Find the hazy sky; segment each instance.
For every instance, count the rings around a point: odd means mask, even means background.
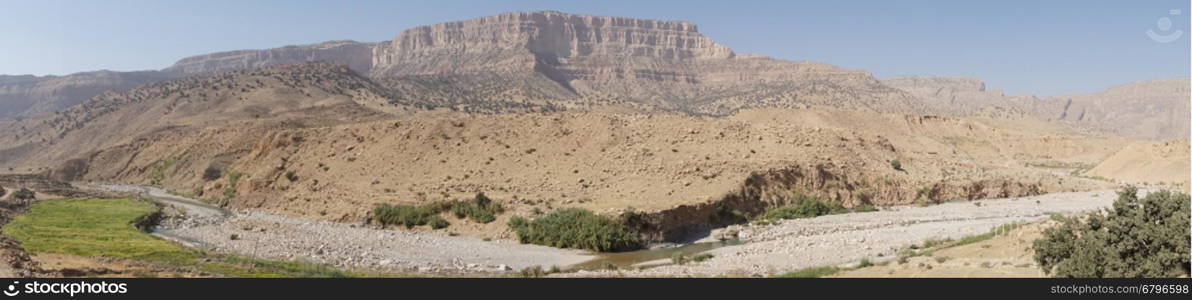
[[[225,50],[266,48],[341,39],[373,42],[390,39],[409,27],[520,10],[555,10],[573,13],[691,21],[705,34],[740,53],[759,53],[782,59],[818,61],[872,72],[879,77],[910,74],[956,75],[982,78],[991,89],[1046,95],[1097,91],[1113,85],[1155,78],[1190,76],[1189,0],[1047,1],[672,1],[641,0],[623,1],[198,1],[91,1],[5,0],[0,7],[0,74],[63,74],[100,69],[123,70],[161,69],[186,56]],[[1150,39],[1147,29],[1163,35],[1182,30],[1182,36],[1169,44]],[[1163,32],[1158,24],[1161,17],[1170,17],[1170,28]]]

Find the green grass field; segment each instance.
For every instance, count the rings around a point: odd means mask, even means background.
[[[139,219],[157,212],[158,208],[152,203],[127,199],[71,199],[43,201],[32,204],[28,212],[18,217],[4,227],[3,233],[21,242],[25,249],[34,253],[56,253],[92,257],[106,257],[141,261],[161,266],[181,268],[229,277],[330,277],[385,276],[387,274],[377,274],[346,272],[331,267],[300,261],[273,261],[222,254],[213,254],[192,250],[148,234],[137,229],[134,223]]]

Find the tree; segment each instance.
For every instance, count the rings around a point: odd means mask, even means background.
[[[1137,197],[1137,188],[1127,187],[1120,190],[1111,210],[1083,218],[1064,218],[1060,225],[1045,230],[1042,238],[1034,242],[1035,258],[1044,271],[1058,277],[1174,277],[1189,274],[1189,207],[1192,202],[1187,194],[1168,191],[1153,192],[1141,199]]]

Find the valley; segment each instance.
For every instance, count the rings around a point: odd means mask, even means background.
[[[159,219],[142,229],[145,238],[169,242],[169,253],[201,253],[235,266],[302,262],[362,276],[514,276],[533,267],[562,269],[557,277],[655,277],[774,276],[797,269],[896,259],[899,249],[934,240],[961,238],[1011,224],[1042,221],[1053,215],[1081,215],[1111,206],[1115,189],[1125,185],[1189,192],[1189,78],[1158,79],[1112,87],[1101,93],[1044,97],[1005,94],[974,78],[915,76],[879,78],[866,71],[738,53],[712,40],[691,23],[538,11],[509,13],[411,28],[386,41],[371,43],[348,41],[214,53],[185,58],[160,71],[80,73],[56,78],[0,76],[0,189],[32,189],[33,199],[1,192],[6,223],[32,205],[85,198],[127,198]],[[527,227],[514,226],[573,210],[593,213],[590,226],[611,226],[628,237],[631,248],[666,253],[668,247],[692,247],[711,257],[680,265],[667,258],[591,267],[601,253],[563,242],[529,243]],[[220,276],[238,273],[203,269],[206,257],[185,254],[188,264],[157,269],[162,276]],[[37,250],[31,259],[105,265],[77,252]],[[812,203],[826,211],[787,220],[765,217],[772,211]],[[284,276],[328,275],[325,269],[270,268]],[[14,241],[8,267],[31,261]],[[120,260],[114,268],[147,272]],[[711,248],[693,242],[731,242]]]

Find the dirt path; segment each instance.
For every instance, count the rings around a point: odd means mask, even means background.
[[[216,217],[227,217],[232,215],[232,213],[224,209],[196,200],[184,197],[173,195],[162,189],[154,187],[150,187],[129,185],[119,185],[103,184],[99,185],[75,183],[75,185],[82,189],[97,190],[121,193],[131,193],[140,195],[151,199],[156,202],[174,207],[181,210],[190,216],[207,218]]]
[[[1060,193],[1029,197],[958,202],[922,207],[901,207],[885,211],[824,216],[810,219],[787,220],[778,225],[764,226],[745,226],[740,233],[746,244],[719,248],[709,252],[715,256],[705,262],[683,265],[670,265],[637,271],[582,273],[575,276],[766,276],[809,267],[850,264],[865,258],[875,261],[894,259],[898,249],[933,239],[957,238],[989,232],[992,228],[1006,223],[1037,221],[1047,218],[1049,213],[1071,214],[1092,211],[1110,206],[1117,194],[1112,190],[1090,192]]]

